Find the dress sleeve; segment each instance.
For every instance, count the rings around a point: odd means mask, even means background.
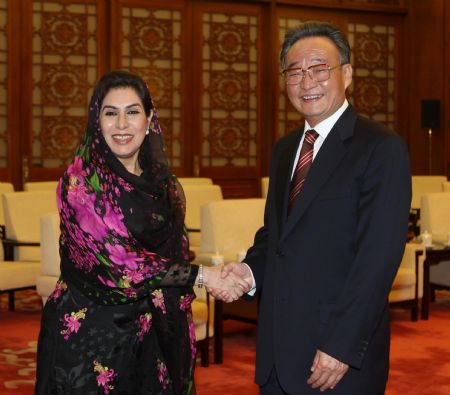
[[[170,266],[168,271],[165,274],[160,283],[160,287],[168,287],[189,286],[193,286],[198,273],[199,266],[195,265],[188,262],[183,262],[181,263],[177,263]]]

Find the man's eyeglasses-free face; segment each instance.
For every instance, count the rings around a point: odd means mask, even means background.
[[[299,84],[303,81],[307,74],[312,81],[318,82],[322,82],[327,81],[330,77],[330,71],[337,68],[341,67],[343,65],[338,65],[331,67],[326,64],[319,64],[308,67],[307,69],[299,68],[290,68],[283,70],[281,74],[284,76],[287,85],[295,85]]]

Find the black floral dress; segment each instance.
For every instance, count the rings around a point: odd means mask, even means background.
[[[60,253],[61,257],[61,277],[44,308],[38,345],[36,391],[39,395],[62,394],[149,394],[189,395],[194,393],[193,376],[196,348],[194,327],[191,308],[194,293],[192,288],[198,269],[189,263],[188,240],[184,225],[184,199],[180,185],[154,150],[162,139],[156,113],[152,119],[153,132],[145,138],[142,149],[149,154],[143,162],[144,172],[140,177],[129,173],[112,153],[103,138],[98,123],[98,101],[94,94],[90,107],[87,131],[74,159],[62,177],[57,190],[58,209],[61,221]]]

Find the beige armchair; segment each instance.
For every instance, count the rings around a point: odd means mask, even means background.
[[[1,243],[0,246],[0,293],[8,293],[8,307],[11,312],[15,309],[15,292],[26,289],[34,289],[36,285],[36,280],[40,271],[40,266],[39,262],[3,261],[3,248]]]
[[[211,262],[212,255],[219,253],[224,256],[225,261],[235,261],[238,253],[245,251],[252,245],[255,233],[263,224],[265,199],[259,198],[254,199],[226,199],[205,204],[201,208],[201,225],[202,235],[200,245],[200,251],[196,258],[196,262],[207,263]]]
[[[450,230],[450,192],[442,192],[440,193],[432,193],[423,195],[421,203],[421,230],[426,230],[432,234],[433,243],[447,243]],[[434,293],[436,289],[450,289],[450,261],[443,261],[436,265],[430,266],[430,285],[432,296],[434,300]]]
[[[178,180],[183,187],[183,188],[187,185],[209,185],[213,184],[213,180],[211,178],[203,177],[179,177]]]
[[[419,299],[423,298],[423,273],[424,249],[420,244],[407,242],[402,260],[395,278],[389,295],[389,303],[392,305],[399,305],[406,306],[411,308],[411,320],[417,321],[418,317]],[[422,253],[417,254],[418,251]]]
[[[5,237],[5,222],[4,217],[3,200],[1,196],[4,193],[14,192],[14,187],[12,183],[6,182],[0,182],[0,239],[4,239]]]
[[[442,184],[442,191],[445,192],[450,192],[450,181],[444,181]]]
[[[211,202],[202,206],[201,211],[201,224],[202,234],[200,251],[195,261],[201,263],[210,264],[213,255],[218,253],[224,256],[225,262],[230,261],[236,261],[237,255],[243,251],[246,252],[249,247],[253,244],[253,240],[256,232],[263,224],[265,199],[226,199],[221,201]],[[248,302],[240,300],[232,303],[223,305],[223,314],[224,318],[233,318],[245,321],[256,322],[257,318],[258,301]]]
[[[3,241],[5,259],[9,260],[32,261],[40,261],[39,243],[40,239],[40,217],[45,214],[56,211],[56,191],[34,191],[32,192],[16,192],[4,193],[2,197],[4,213],[6,238]]]
[[[183,188],[186,200],[186,211],[185,224],[189,233],[189,238],[190,248],[196,255],[200,249],[201,232],[200,209],[203,204],[214,201],[218,201],[223,199],[222,191],[219,185],[207,184],[202,185],[185,185]]]
[[[60,274],[60,256],[59,251],[60,221],[58,212],[55,211],[44,215],[40,219],[40,258],[41,256],[40,274],[36,282],[37,293],[41,296],[44,305],[47,299],[53,291]]]
[[[429,193],[433,193],[442,192],[443,188],[442,184],[447,181],[447,177],[439,175],[422,175],[424,176],[412,175],[412,198],[411,207],[415,209],[419,209],[421,205],[421,198],[423,194]]]
[[[267,198],[268,191],[269,185],[269,177],[262,177],[261,180],[261,194],[262,198]]]
[[[36,181],[32,182],[25,182],[24,185],[24,191],[51,191],[55,193],[56,193],[56,189],[58,184],[58,181]]]
[[[447,180],[446,176],[434,175],[422,175],[424,176],[412,175],[412,199],[411,204],[409,234],[410,238],[419,235],[423,228],[421,224],[421,214],[420,209],[422,196],[427,193],[434,193],[443,191],[444,185],[443,185]]]

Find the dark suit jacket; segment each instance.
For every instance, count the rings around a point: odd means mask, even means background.
[[[289,217],[286,212],[291,171],[303,128],[285,136],[275,145],[271,160],[270,183],[265,213],[264,227],[259,230],[245,260],[253,271],[258,291],[262,291],[258,325],[256,381],[260,385],[265,383],[275,363],[281,385],[290,394],[313,394],[320,393],[306,384],[317,348],[352,367],[331,393],[335,395],[360,395],[383,394],[388,373],[389,345],[388,295],[402,256],[406,240],[411,194],[411,183],[409,159],[406,145],[400,137],[382,125],[360,116],[349,106],[329,133],[311,166],[308,176]]]

